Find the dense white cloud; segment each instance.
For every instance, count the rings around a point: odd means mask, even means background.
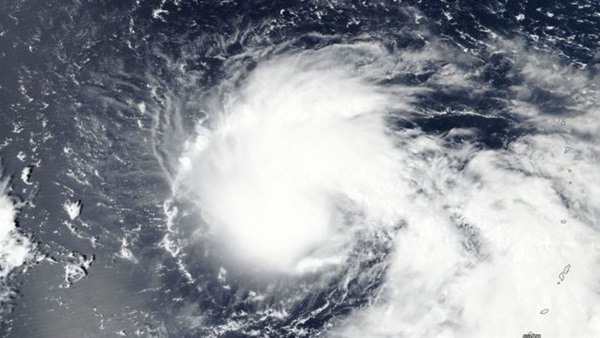
[[[303,270],[318,263],[308,254],[333,254],[331,248],[348,240],[349,229],[355,227],[395,225],[401,207],[395,203],[407,189],[399,159],[402,153],[396,149],[384,123],[384,114],[393,104],[392,96],[346,69],[352,64],[338,65],[323,56],[343,52],[335,49],[320,53],[281,58],[259,66],[245,81],[240,89],[226,98],[222,110],[209,129],[201,128],[194,154],[190,154],[190,186],[198,197],[204,218],[227,246],[241,257],[278,270]],[[347,213],[362,215],[360,221],[343,219]],[[331,257],[322,257],[322,262],[332,262]]]
[[[0,182],[0,303],[8,300],[12,293],[12,289],[6,284],[7,280],[11,273],[32,258],[33,243],[16,228],[15,220],[17,215],[17,207],[14,202],[7,194],[8,182],[4,180]]]

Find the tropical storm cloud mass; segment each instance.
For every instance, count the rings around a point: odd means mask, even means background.
[[[3,171],[0,186],[0,332],[9,337],[89,337],[511,337],[536,334],[542,337],[588,337],[600,335],[600,53],[600,5],[584,0],[567,4],[497,0],[488,2],[406,1],[347,2],[337,1],[166,1],[82,2],[69,6],[31,1],[3,2],[0,8],[0,59],[6,70],[0,77],[0,155]]]

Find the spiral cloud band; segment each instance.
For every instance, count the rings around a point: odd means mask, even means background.
[[[418,54],[407,53],[393,56],[377,44],[357,44],[275,57],[262,63],[229,86],[224,86],[214,115],[198,125],[197,135],[182,158],[182,181],[197,202],[204,223],[237,262],[267,270],[299,275],[331,265],[343,265],[359,231],[383,231],[394,235],[394,247],[381,293],[370,308],[358,312],[331,333],[337,335],[477,336],[482,334],[524,332],[584,333],[600,331],[600,314],[597,280],[599,247],[597,190],[600,180],[593,168],[598,165],[597,137],[589,132],[597,127],[598,105],[588,95],[572,106],[581,114],[557,119],[532,106],[530,87],[535,86],[569,93],[575,88],[593,88],[593,78],[581,72],[558,68],[542,56],[519,56],[514,71],[524,82],[511,88],[510,114],[527,131],[502,148],[484,148],[471,140],[478,130],[455,127],[445,134],[431,134],[420,128],[400,128],[395,121],[418,121],[423,115],[410,107],[412,102],[432,88],[465,88],[473,85],[475,75],[449,63],[420,87],[381,82],[409,69],[413,73],[426,64],[453,57],[431,48]],[[466,136],[461,144],[447,142],[458,135]]]

